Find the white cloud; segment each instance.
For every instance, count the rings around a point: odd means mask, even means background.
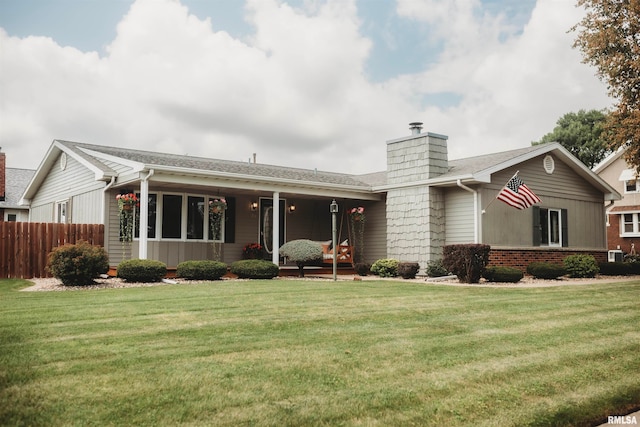
[[[36,167],[53,138],[246,161],[256,151],[259,162],[360,173],[385,169],[385,141],[408,134],[408,122],[424,120],[427,131],[448,134],[452,158],[524,146],[551,130],[559,115],[582,108],[601,108],[607,105],[604,89],[571,46],[573,36],[565,32],[581,15],[568,1],[540,0],[523,32],[516,32],[503,17],[483,14],[478,1],[398,1],[398,14],[429,24],[431,37],[444,42],[444,50],[438,60],[422,73],[404,76],[379,84],[368,81],[363,70],[373,43],[361,35],[355,0],[306,1],[298,10],[278,0],[247,0],[245,17],[255,30],[251,37],[242,41],[212,27],[211,21],[196,18],[176,0],[137,0],[118,26],[116,38],[110,43],[104,57],[58,46],[53,40],[41,37],[13,38],[0,29],[0,143],[11,167]],[[450,91],[462,95],[459,105],[447,108],[424,105],[430,94]]]

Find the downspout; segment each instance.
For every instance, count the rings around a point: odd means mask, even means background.
[[[150,169],[146,177],[142,178],[140,185],[140,213],[139,220],[140,218],[139,249],[139,259],[147,259],[148,249],[148,213],[149,209],[148,205],[149,201],[149,179],[154,175],[155,171],[154,169]]]
[[[608,226],[609,226],[609,209],[614,205],[615,201],[613,200],[612,200],[604,207],[606,220],[605,221],[605,225]]]
[[[106,211],[106,193],[112,188],[116,181],[116,177],[112,176],[110,181],[103,190],[103,204],[101,212],[101,219],[100,223],[106,226],[105,222],[106,216],[105,209]]]
[[[474,198],[473,197],[474,203],[474,243],[479,243],[479,227],[478,204],[478,192],[475,190],[462,184],[461,180],[459,178],[457,181],[457,186],[473,194]]]

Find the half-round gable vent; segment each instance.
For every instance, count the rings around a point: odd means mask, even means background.
[[[546,155],[543,160],[543,165],[545,170],[547,174],[552,174],[555,168],[555,162],[552,156],[550,155]]]

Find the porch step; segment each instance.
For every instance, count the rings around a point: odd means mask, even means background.
[[[306,266],[304,269],[304,275],[329,275],[333,274],[333,270],[332,266]],[[284,277],[299,276],[299,271],[297,266],[285,265],[281,265],[280,268],[279,276]],[[339,265],[337,269],[337,275],[354,275],[355,271],[351,265],[345,266],[341,266]],[[176,267],[168,267],[166,278],[176,278]],[[107,273],[108,277],[117,277],[117,267],[110,267]],[[229,272],[223,277],[234,278],[237,277]]]

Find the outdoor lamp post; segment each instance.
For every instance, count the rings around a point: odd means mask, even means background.
[[[337,241],[337,234],[336,215],[338,212],[338,205],[334,198],[330,206],[330,211],[332,215],[332,237],[333,259],[333,280],[336,281],[337,279],[337,249],[336,245]]]

